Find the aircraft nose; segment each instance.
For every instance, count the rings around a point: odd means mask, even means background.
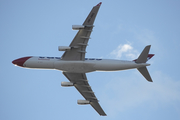
[[[23,64],[30,58],[32,57],[24,57],[22,58],[17,59],[11,62],[14,63],[12,64],[23,67]]]

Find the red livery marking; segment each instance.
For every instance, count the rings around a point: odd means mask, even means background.
[[[95,6],[99,6],[103,3],[101,1],[100,3]]]
[[[23,66],[23,64],[30,58],[32,57],[24,57],[22,58],[17,59],[13,61],[12,62],[12,63],[18,66],[24,67]]]

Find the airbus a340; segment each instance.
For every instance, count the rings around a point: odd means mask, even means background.
[[[60,46],[58,47],[59,51],[65,51],[63,55],[60,57],[51,57],[35,56],[23,57],[12,61],[12,63],[18,66],[26,68],[50,69],[60,70],[66,77],[70,82],[62,82],[61,85],[65,87],[74,86],[80,93],[85,99],[86,100],[78,100],[77,103],[81,105],[88,104],[90,104],[100,115],[105,116],[107,115],[105,113],[98,102],[98,100],[95,95],[88,82],[86,75],[86,73],[90,72],[99,71],[114,71],[132,69],[137,68],[137,69],[145,78],[147,80],[152,83],[152,80],[146,67],[150,65],[151,64],[146,63],[150,58],[154,56],[154,54],[149,54],[150,46],[150,45],[146,46],[140,55],[136,60],[130,61],[117,60],[107,59],[103,59],[85,58],[86,50],[87,45],[90,38],[90,35],[94,26],[93,25],[95,19],[99,9],[101,5],[101,1],[100,3],[93,7],[91,11],[86,19],[82,25],[74,25],[71,27],[75,30],[78,30],[78,32],[74,38],[69,46]]]

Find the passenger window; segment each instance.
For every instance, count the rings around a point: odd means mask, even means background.
[[[88,59],[91,60],[96,60],[94,58],[90,58],[92,59]]]
[[[57,59],[62,59],[59,57],[54,57]]]
[[[101,59],[95,59],[98,60],[103,60]]]

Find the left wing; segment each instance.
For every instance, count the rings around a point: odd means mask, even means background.
[[[105,113],[99,104],[97,99],[89,84],[88,83],[86,76],[86,74],[84,73],[73,73],[63,72],[63,73],[70,82],[74,84],[74,86],[81,94],[88,102],[89,100],[89,103],[100,115],[105,116],[107,115]]]
[[[61,59],[64,60],[84,60],[85,58],[86,48],[88,44],[88,42],[90,38],[91,33],[93,28],[93,24],[99,9],[101,4],[101,1],[99,4],[93,7],[93,8],[86,19],[81,27],[82,27],[84,28],[79,28],[79,30],[75,37],[69,46],[71,49],[67,51],[62,55]]]

